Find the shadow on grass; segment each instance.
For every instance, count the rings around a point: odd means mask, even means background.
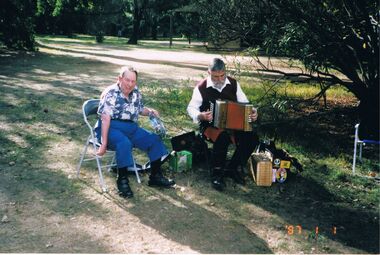
[[[285,226],[294,226],[294,232],[290,237],[298,238],[302,242],[317,246],[322,253],[340,253],[342,247],[334,247],[328,240],[339,243],[343,246],[351,247],[370,253],[379,254],[379,240],[378,184],[372,180],[360,180],[357,176],[347,175],[339,175],[333,182],[328,169],[321,171],[326,165],[315,163],[312,168],[298,174],[291,173],[284,184],[274,184],[270,187],[257,187],[249,175],[249,181],[243,188],[227,178],[228,188],[225,192],[226,197],[220,201],[226,201],[224,209],[237,216],[244,214],[242,209],[243,205],[250,204],[257,206],[276,216],[281,217],[283,225],[279,226],[275,223],[277,229],[283,228],[284,234],[290,236]],[[195,185],[199,190],[207,189],[210,187],[207,171],[196,174],[196,182],[200,183],[199,186]],[[297,226],[302,227],[302,233],[297,233]],[[326,182],[330,182],[330,188],[326,188]],[[211,196],[212,192],[204,191]],[[331,191],[331,185],[335,185]]]
[[[144,191],[148,194],[144,201],[137,201],[136,206],[128,210],[139,218],[144,224],[157,230],[168,238],[174,241],[188,246],[201,253],[225,253],[233,254],[237,253],[242,254],[251,253],[270,253],[274,252],[267,247],[267,243],[260,238],[243,225],[230,219],[229,217],[223,217],[192,202],[179,197],[173,190],[164,190],[155,188],[143,187]]]
[[[158,189],[138,186],[138,192],[145,193],[142,195],[136,194],[136,203],[134,208],[124,208],[138,217],[144,224],[157,230],[168,238],[192,248],[202,253],[269,253],[273,252],[262,239],[255,235],[253,231],[245,225],[251,221],[260,223],[262,215],[251,214],[249,218],[241,217],[246,214],[244,207],[249,204],[254,205],[270,213],[266,221],[270,222],[266,231],[271,236],[273,229],[282,231],[283,235],[276,243],[284,242],[287,238],[296,239],[303,244],[299,251],[307,252],[313,248],[322,253],[340,253],[348,249],[341,247],[350,247],[370,253],[378,254],[379,226],[378,215],[374,210],[363,208],[355,203],[339,197],[325,189],[324,185],[301,175],[293,176],[284,184],[276,184],[271,187],[258,187],[252,183],[245,185],[244,189],[228,180],[228,189],[222,193],[212,190],[208,181],[208,174],[203,171],[190,177],[191,187],[203,196],[209,202],[193,202],[191,198],[185,199],[186,194],[180,195],[178,191]],[[180,175],[178,184],[185,187],[189,178],[189,173]],[[292,226],[294,230],[290,235],[286,226]],[[223,217],[220,213],[214,213],[219,210],[227,212]],[[300,233],[297,227],[303,228]]]
[[[0,70],[2,79],[0,105],[2,125],[0,140],[2,145],[0,162],[1,166],[1,197],[8,205],[15,200],[26,206],[33,205],[27,217],[32,217],[33,211],[39,212],[46,209],[62,217],[71,217],[81,214],[100,217],[105,211],[80,194],[80,190],[63,174],[58,173],[63,169],[53,169],[46,166],[46,154],[52,144],[63,146],[68,139],[74,143],[83,144],[87,131],[84,126],[80,109],[84,99],[98,97],[101,88],[89,86],[96,79],[104,81],[102,75],[108,71],[95,61],[88,62],[91,68],[102,72],[94,72],[90,80],[86,77],[81,77],[82,71],[73,68],[72,64],[75,58],[67,57],[50,57],[46,55],[36,55],[39,60],[32,57],[21,60],[17,57],[0,61],[0,66],[11,63],[11,67]],[[250,192],[239,192],[238,188],[226,192],[226,196],[234,198],[234,203],[221,205],[227,210],[239,215],[238,207],[242,203],[251,203],[279,216],[289,224],[298,224],[311,232],[317,225],[325,231],[333,226],[338,227],[336,235],[325,233],[327,237],[348,246],[357,248],[369,252],[378,253],[378,221],[374,221],[375,213],[350,206],[349,199],[343,200],[330,192],[321,184],[308,177],[297,177],[294,181],[286,184],[285,192],[275,192],[276,187],[265,189],[258,187],[250,187]],[[168,196],[179,202],[181,206],[172,203],[170,199],[149,200],[143,198],[132,208],[123,208],[140,218],[143,224],[153,227],[166,237],[204,253],[271,253],[266,243],[242,224],[220,216],[194,203],[178,197],[176,193],[169,191],[154,191],[151,195],[159,194],[159,198]],[[39,247],[30,250],[22,244],[22,239],[29,239],[28,244],[38,239],[46,239],[47,245],[49,241],[48,236],[61,236],[60,232],[46,232],[46,228],[40,228],[34,233],[36,239],[30,239],[24,234],[9,235],[1,240],[11,241],[15,238],[23,251],[44,251]],[[77,251],[82,252],[107,252],[106,244],[93,240],[87,233],[75,231],[79,241],[94,249],[72,249],[66,245],[62,250],[50,250],[57,252]],[[307,128],[307,136],[299,139],[299,144],[307,151],[315,136],[311,136],[317,130],[309,126],[295,126],[293,136]],[[18,221],[9,226],[7,233],[23,228],[24,222]],[[327,156],[329,149],[322,150],[317,146],[309,151]],[[56,62],[60,63],[55,67],[66,74],[57,79],[56,71],[52,65]],[[201,181],[198,188],[208,190],[208,182]],[[326,140],[329,136],[328,128],[325,133],[316,133]],[[31,86],[19,82],[28,79],[35,84]],[[71,75],[74,79],[67,82],[59,80]],[[52,87],[43,91],[37,88],[47,84]],[[40,74],[30,70],[30,66],[40,70]],[[12,247],[2,252],[17,252]],[[210,193],[205,195],[210,198],[215,195]],[[30,226],[40,223],[31,221]],[[8,207],[4,212],[14,210]],[[321,141],[318,146],[324,146]],[[46,206],[44,201],[49,201]]]
[[[4,158],[0,163],[0,216],[8,216],[8,221],[2,222],[0,232],[0,252],[9,253],[28,253],[33,252],[42,253],[47,252],[51,253],[82,252],[86,253],[97,252],[105,253],[110,252],[108,247],[95,238],[87,231],[83,231],[77,226],[76,217],[84,216],[96,219],[101,218],[108,212],[80,194],[80,188],[64,175],[53,171],[49,168],[37,166],[31,166],[27,163],[18,162],[11,167],[4,163]],[[45,147],[42,143],[40,149],[36,149],[34,153],[28,153],[26,157],[37,157]],[[5,140],[1,138],[1,143],[4,144]],[[75,234],[75,240],[72,239]]]
[[[82,144],[87,133],[82,123],[82,116],[80,110],[83,100],[80,96],[97,97],[100,92],[95,88],[89,88],[86,79],[79,79],[76,84],[66,83],[60,80],[55,80],[55,75],[59,70],[55,72],[48,61],[55,61],[72,63],[70,58],[60,57],[49,58],[42,55],[43,65],[33,64],[33,70],[25,69],[21,65],[15,70],[10,69],[1,71],[4,83],[1,87],[3,97],[0,100],[1,117],[3,124],[0,139],[2,144],[1,173],[1,185],[2,197],[1,202],[7,204],[8,209],[4,209],[3,213],[13,213],[19,210],[8,224],[3,240],[7,242],[1,245],[1,252],[73,252],[107,252],[107,245],[94,239],[85,232],[75,229],[76,243],[64,238],[60,241],[68,244],[57,244],[57,236],[73,236],[72,230],[68,229],[55,230],[51,222],[51,217],[57,218],[57,224],[69,225],[71,219],[83,214],[89,217],[102,217],[106,212],[87,198],[81,195],[80,188],[74,183],[68,180],[64,170],[48,160],[63,160],[63,167],[73,164],[65,161],[68,155],[56,156],[50,159],[46,156],[53,145],[64,146],[67,140]],[[171,222],[179,226],[180,232],[170,232],[171,226],[158,225],[154,227],[166,236],[174,233],[171,239],[176,242],[187,245],[196,250],[208,251],[238,251],[250,253],[260,251],[264,253],[270,252],[263,241],[247,231],[243,226],[233,224],[221,219],[206,211],[189,204],[190,210],[184,211],[175,211],[180,217],[174,220],[171,215],[155,215],[163,222]],[[145,216],[154,215],[156,210],[144,211],[151,206],[151,202],[141,202],[140,214],[145,225]],[[240,240],[236,240],[230,235],[231,231],[243,232],[247,246],[242,248],[237,247]],[[206,238],[199,234],[202,230],[206,221],[210,226],[217,229]],[[193,237],[187,239],[184,233],[188,231],[191,222],[199,218],[200,222],[193,231]],[[33,218],[33,214],[41,214],[46,217],[46,222],[36,222]],[[188,212],[195,213],[196,217],[191,219],[185,216]],[[23,60],[23,65],[28,66],[32,59]],[[235,245],[226,244],[225,240],[233,240]],[[30,85],[16,81],[26,81],[26,77]],[[24,218],[31,218],[27,223],[23,222]],[[73,70],[66,75],[75,75]],[[35,73],[34,69],[38,69],[41,74]],[[45,90],[40,88],[44,86],[50,86]],[[225,229],[225,235],[218,234]],[[208,218],[213,218],[213,223],[209,222]],[[190,224],[185,229],[183,224]],[[157,209],[162,205],[156,203]],[[39,242],[33,246],[35,239]],[[72,151],[69,155],[77,155]],[[68,152],[63,149],[62,153]]]
[[[251,193],[230,192],[229,194],[236,200],[248,203],[252,203],[270,212],[283,218],[288,226],[294,226],[294,236],[307,234],[303,231],[308,230],[307,238],[309,242],[316,242],[316,228],[318,227],[319,235],[345,245],[371,253],[379,253],[379,228],[378,213],[372,209],[363,208],[349,198],[343,199],[328,191],[323,184],[317,182],[311,178],[307,178],[302,176],[295,176],[285,184],[276,184],[270,188],[260,187],[254,186]],[[322,242],[320,248],[324,248],[324,252],[337,252],[334,247],[328,247]],[[302,226],[303,234],[297,233],[296,226]],[[261,194],[264,196],[252,196],[252,194]],[[232,210],[235,208],[228,208]]]
[[[321,109],[317,112],[313,113],[308,116],[294,118],[290,117],[285,120],[275,122],[258,124],[259,131],[262,136],[275,137],[279,138],[279,140],[302,147],[302,150],[307,153],[318,155],[321,157],[332,156],[336,157],[342,154],[352,155],[353,151],[354,137],[354,125],[358,122],[357,109],[353,107],[336,107],[329,109]],[[375,149],[374,153],[378,155]]]
[[[332,157],[337,158],[343,155],[350,155],[347,160],[351,163],[353,147],[356,112],[354,108],[337,108],[332,109],[303,118],[289,119],[282,124],[275,123],[259,126],[262,136],[267,135],[271,137],[276,137],[282,142],[293,145],[309,157],[304,164],[305,171],[300,175],[284,185],[285,191],[278,194],[277,198],[264,201],[252,201],[252,202],[289,220],[289,224],[294,226],[299,224],[303,228],[312,231],[318,226],[319,230],[323,230],[329,239],[338,241],[343,244],[372,253],[379,253],[378,184],[373,180],[351,175],[343,171],[342,166],[321,162],[320,159]],[[379,147],[365,155],[373,159],[373,167],[379,171]],[[233,194],[235,199],[249,198],[243,194]],[[338,233],[334,234],[331,230],[334,225]]]
[[[9,222],[3,223],[1,229],[0,252],[91,252],[109,253],[109,247],[100,242],[90,233],[77,228],[75,218],[84,215],[95,218],[102,218],[107,211],[81,194],[79,187],[66,177],[61,168],[66,168],[71,162],[62,162],[66,155],[58,155],[52,158],[46,156],[53,146],[62,146],[61,153],[66,153],[64,147],[67,139],[82,140],[82,136],[78,133],[82,119],[80,112],[80,106],[83,100],[72,91],[82,92],[83,87],[75,85],[71,86],[69,91],[64,90],[67,85],[62,82],[51,82],[51,78],[56,79],[58,70],[51,64],[57,61],[65,61],[65,58],[50,58],[39,54],[11,53],[5,58],[0,58],[0,70],[2,96],[0,100],[0,116],[2,124],[0,124],[0,191],[0,216],[8,215]],[[40,90],[40,86],[55,84],[55,89]],[[93,94],[99,94],[98,90],[86,88]],[[50,164],[59,164],[63,166],[49,167]],[[35,69],[39,69],[42,73],[33,73]]]

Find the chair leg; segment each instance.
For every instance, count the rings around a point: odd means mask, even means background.
[[[111,159],[108,164],[107,171],[110,172],[113,166],[115,166],[116,153],[114,153]]]
[[[99,180],[101,188],[103,192],[107,192],[108,190],[106,185],[105,184],[103,176],[102,171],[100,164],[100,159],[97,155],[96,157],[97,165],[98,166]]]
[[[205,143],[203,147],[203,152],[205,156],[207,167],[209,171],[210,175],[212,170],[212,169],[209,156],[208,146],[206,142]]]
[[[133,169],[135,173],[137,180],[138,183],[141,184],[141,182],[138,171],[134,158],[133,160]]]
[[[357,141],[355,139],[354,145],[354,149],[353,162],[352,171],[354,175],[355,173],[356,167],[356,163],[357,147]]]
[[[89,143],[89,137],[86,142],[86,145],[85,145],[83,150],[81,156],[79,163],[77,167],[77,177],[79,177],[80,169],[85,156],[86,155]]]
[[[104,181],[101,165],[100,163],[101,157],[99,157],[99,156],[95,154],[95,157],[97,164],[99,176],[99,180],[101,188],[103,192],[107,192],[108,191]],[[96,154],[96,147],[93,143],[94,151]]]

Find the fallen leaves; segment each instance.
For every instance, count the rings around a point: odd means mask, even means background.
[[[3,215],[2,220],[1,218],[1,223],[8,223],[10,221],[7,215]]]

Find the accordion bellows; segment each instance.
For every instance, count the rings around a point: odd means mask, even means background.
[[[251,113],[253,105],[251,104],[228,101],[216,100],[215,104],[211,104],[211,109],[213,113],[213,123],[214,127],[225,129],[241,130],[246,131],[252,131],[252,126],[248,119],[250,113]]]

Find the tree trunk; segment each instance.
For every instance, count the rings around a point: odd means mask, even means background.
[[[155,17],[157,16],[153,17],[153,23],[151,29],[151,36],[153,40],[157,40],[157,32],[158,34],[157,25],[158,27],[157,17]]]
[[[128,42],[126,43],[131,44],[137,44],[139,36],[140,28],[140,22],[141,18],[140,11],[138,4],[138,0],[134,0],[133,3],[134,1],[133,21],[133,29],[132,34]]]

